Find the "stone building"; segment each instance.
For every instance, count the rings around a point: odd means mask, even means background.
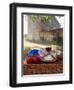
[[[54,15],[53,19],[50,24],[48,23],[44,23],[39,20],[37,20],[34,22],[31,20],[29,16],[28,17],[28,32],[27,39],[33,41],[40,41],[42,39],[46,41],[51,41],[55,32],[58,32],[61,37],[63,37],[63,28],[60,27],[60,24],[55,17]]]

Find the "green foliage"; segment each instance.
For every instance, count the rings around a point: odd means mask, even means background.
[[[23,52],[23,57],[24,59],[27,55],[29,50],[30,50],[29,46],[28,48],[27,46]]]
[[[30,15],[30,17],[33,21],[34,23],[36,20],[40,20],[42,22],[47,22],[51,23],[51,22],[53,18],[53,16],[40,15]]]
[[[54,36],[52,40],[53,44],[60,46],[62,49],[63,47],[63,38],[61,37],[60,36],[58,32],[57,32],[52,36]]]

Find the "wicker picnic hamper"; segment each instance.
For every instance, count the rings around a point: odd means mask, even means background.
[[[52,74],[59,73],[63,73],[63,61],[59,61],[59,62],[52,63],[40,64],[28,64],[24,65],[24,75],[28,75],[37,74]]]

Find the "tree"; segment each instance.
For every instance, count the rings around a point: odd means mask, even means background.
[[[42,22],[46,22],[51,23],[52,20],[54,16],[41,15],[30,15],[30,17],[34,23],[36,20],[40,20]]]
[[[55,32],[53,36],[52,43],[53,41],[53,44],[60,46],[62,49],[63,47],[63,38],[61,37],[60,36],[58,32]]]

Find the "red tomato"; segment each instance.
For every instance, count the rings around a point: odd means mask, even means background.
[[[39,64],[41,60],[39,56],[34,56],[32,57],[33,59],[33,63],[38,64]]]
[[[29,57],[25,60],[27,60],[27,64],[32,64],[33,63],[33,59],[30,57]]]
[[[39,56],[31,56],[33,57],[29,57],[25,60],[27,60],[27,64],[39,64],[41,60]]]

